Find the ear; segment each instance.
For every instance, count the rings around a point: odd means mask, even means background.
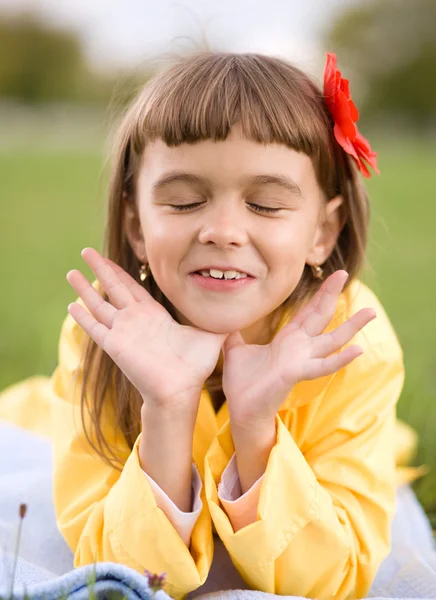
[[[138,212],[136,204],[133,199],[127,196],[126,192],[123,192],[123,225],[126,236],[135,255],[142,262],[146,262],[145,244]]]
[[[324,263],[330,255],[336,245],[337,239],[344,224],[342,216],[342,212],[340,208],[343,203],[343,196],[336,196],[327,203],[322,210],[320,221],[316,229],[314,237],[314,244],[310,249],[306,259],[306,263],[320,265]]]

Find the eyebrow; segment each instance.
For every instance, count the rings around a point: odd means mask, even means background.
[[[240,185],[250,185],[254,186],[267,185],[274,185],[282,188],[292,194],[302,197],[301,188],[290,178],[283,174],[260,174],[252,176],[247,176],[240,181]],[[170,171],[157,179],[152,185],[152,190],[157,191],[174,182],[180,182],[195,185],[200,185],[204,187],[209,187],[210,181],[206,178],[190,173],[175,171]]]

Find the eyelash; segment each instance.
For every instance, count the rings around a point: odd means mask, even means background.
[[[255,211],[259,212],[260,213],[275,213],[282,209],[278,208],[264,207],[259,205],[253,204],[249,204],[250,206],[255,207]],[[186,211],[195,206],[197,206],[202,203],[192,203],[194,204],[182,205],[169,205],[177,211],[180,212]]]

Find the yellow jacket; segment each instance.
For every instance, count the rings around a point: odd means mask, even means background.
[[[396,419],[396,405],[404,383],[403,355],[397,337],[380,302],[368,287],[357,279],[340,297],[334,318],[325,331],[334,329],[363,307],[375,307],[378,316],[351,340],[363,347],[364,353],[340,371],[312,381],[301,382],[293,388],[276,416],[277,441],[271,452],[261,489],[256,521],[235,532],[218,499],[217,485],[234,451],[226,402],[216,416],[207,389],[202,390],[193,443],[193,458],[204,483],[201,493],[203,508],[193,530],[190,549],[183,542],[157,502],[138,461],[139,435],[132,449],[128,446],[108,409],[104,416],[104,433],[125,465],[121,472],[104,463],[89,446],[81,428],[79,394],[72,391],[71,377],[81,370],[79,347],[86,334],[69,314],[64,321],[60,335],[58,364],[51,377],[36,376],[8,387],[0,395],[0,417],[52,438],[54,467],[54,502],[58,528],[74,553],[75,568],[98,561],[111,561],[124,564],[140,572],[168,573],[166,591],[178,600],[204,583],[210,570],[214,547],[213,534],[219,535],[239,573],[251,588],[275,594],[339,600],[361,598],[367,594],[380,564],[390,549],[390,526],[395,510],[396,485],[414,480],[426,471],[426,467],[406,467],[417,449],[416,431]],[[284,316],[277,331],[288,321],[289,315]]]

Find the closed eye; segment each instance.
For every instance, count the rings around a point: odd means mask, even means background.
[[[281,210],[281,208],[277,208],[267,207],[259,205],[253,204],[249,204],[255,211],[260,212],[271,213],[275,213]],[[173,208],[177,211],[181,212],[189,210],[194,207],[203,204],[201,203],[192,203],[194,204],[180,205],[168,205]]]

